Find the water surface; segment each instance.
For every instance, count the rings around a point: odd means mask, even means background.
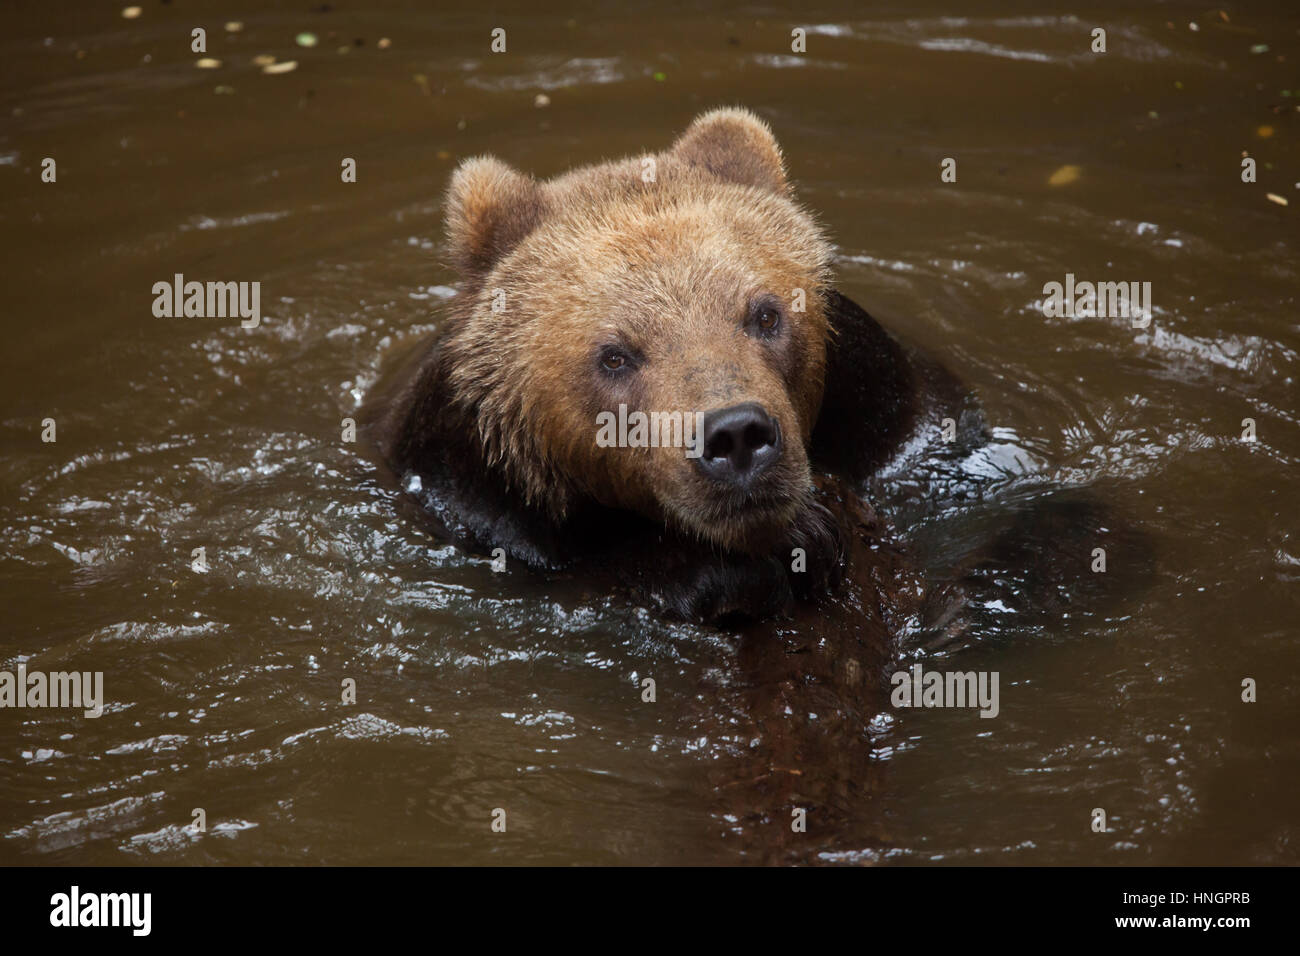
[[[757,5],[707,14],[688,4],[581,5],[558,17],[518,2],[451,15],[411,1],[233,10],[226,3],[149,4],[130,22],[110,3],[11,9],[0,45],[0,218],[7,293],[0,360],[0,668],[103,670],[108,704],[98,720],[69,711],[0,711],[0,859],[32,863],[727,863],[779,859],[922,863],[1295,863],[1300,849],[1296,592],[1300,581],[1297,268],[1300,18],[1285,4],[1233,7],[1226,19],[1196,4],[1090,4],[1055,13],[1038,4],[823,4],[796,14]],[[341,435],[393,355],[436,328],[454,277],[441,259],[441,194],[457,161],[487,151],[538,175],[669,143],[699,110],[736,102],[757,110],[776,130],[803,201],[821,215],[839,248],[839,287],[972,385],[997,433],[984,465],[985,497],[899,524],[930,568],[954,559],[980,517],[1065,487],[1092,495],[1149,538],[1155,566],[1139,593],[1050,619],[1014,614],[990,624],[951,665],[1001,673],[1001,716],[939,709],[882,713],[843,747],[851,762],[804,769],[843,794],[838,814],[792,843],[785,820],[734,812],[749,730],[728,693],[746,649],[725,632],[664,622],[582,587],[502,573],[428,535],[364,448]],[[151,287],[173,277],[262,282],[262,323],[153,317]],[[1042,285],[1065,277],[1151,281],[1155,322],[1043,316]],[[203,25],[219,69],[197,69],[187,37]],[[257,54],[298,61],[290,73],[262,75]],[[488,52],[492,27],[508,28],[507,54]],[[1242,151],[1258,160],[1258,183],[1241,182]],[[791,28],[808,29],[808,54],[790,53]],[[1091,808],[1108,809],[1109,833],[1089,831]],[[873,491],[885,503],[907,479],[894,475]],[[1108,52],[1090,52],[1092,27],[1107,28]],[[1258,680],[1259,703],[1240,702],[1244,677]],[[957,183],[939,181],[942,158],[957,159]],[[508,809],[507,833],[490,832],[493,808]],[[57,183],[40,182],[42,158],[57,159]],[[357,159],[358,182],[339,181],[344,157]],[[657,702],[640,701],[643,677],[657,680]],[[357,704],[339,703],[345,678],[356,681]],[[57,442],[41,442],[43,419],[57,420]],[[208,832],[186,828],[201,806]]]

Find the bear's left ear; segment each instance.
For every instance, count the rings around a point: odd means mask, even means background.
[[[484,274],[538,226],[543,216],[543,202],[539,183],[493,157],[483,156],[466,160],[455,170],[448,190],[446,204],[446,232],[453,262],[463,274]]]
[[[789,189],[781,151],[769,127],[756,115],[744,108],[723,108],[701,114],[674,144],[670,152],[690,165],[704,168],[721,180],[760,188],[784,195]]]

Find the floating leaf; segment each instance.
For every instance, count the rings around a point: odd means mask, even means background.
[[[1057,169],[1048,179],[1048,185],[1053,186],[1061,186],[1070,184],[1080,179],[1081,167],[1077,165],[1067,164]]]

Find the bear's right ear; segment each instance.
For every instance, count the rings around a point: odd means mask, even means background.
[[[446,230],[452,261],[463,274],[480,274],[486,272],[534,229],[542,220],[543,206],[539,185],[531,178],[489,155],[465,160],[454,173],[448,190],[446,204]]]
[[[705,169],[721,180],[756,187],[780,194],[789,194],[789,185],[780,148],[768,125],[754,113],[742,108],[720,108],[701,114],[673,145],[671,152],[689,165]]]

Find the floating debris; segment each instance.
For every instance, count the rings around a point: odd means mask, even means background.
[[[295,40],[296,44],[301,47],[308,48],[315,47],[318,42],[318,38],[314,33],[308,32],[302,32],[296,35]]]
[[[129,6],[122,9],[121,16],[126,19],[135,19],[141,16],[143,11],[141,6]]]
[[[1271,192],[1266,194],[1266,198],[1270,201],[1274,203],[1285,207],[1289,205],[1288,200],[1282,196]]]
[[[391,47],[392,43],[391,39],[386,37],[381,37],[376,44],[379,49],[387,49]]]
[[[657,82],[662,82],[666,81],[666,74],[660,71],[653,72],[652,78]]]
[[[214,93],[218,95],[229,95],[235,93],[235,88],[228,85],[219,85],[214,88]]]
[[[1081,167],[1077,165],[1069,164],[1062,166],[1052,173],[1047,182],[1051,186],[1061,186],[1070,184],[1078,180],[1081,174]]]
[[[1267,53],[1270,48],[1268,44],[1259,44],[1251,45],[1250,52],[1253,54],[1260,54]]]
[[[262,67],[262,73],[270,75],[276,75],[290,72],[296,69],[298,65],[297,61],[292,60],[268,64]]]
[[[1264,139],[1271,138],[1275,131],[1273,127],[1268,125],[1261,125],[1256,130],[1256,135],[1260,138]]]
[[[551,101],[549,96],[543,93],[539,93],[535,96],[534,103],[535,108],[544,108],[550,105]]]
[[[242,31],[244,26],[242,22],[238,21],[229,21],[224,24],[225,32],[234,33]]]
[[[197,68],[204,69],[217,69],[222,65],[222,61],[216,58],[207,57],[197,60],[195,64]]]
[[[276,57],[268,54],[260,54],[253,57],[252,62],[254,66],[264,67],[268,66],[276,62]]]

